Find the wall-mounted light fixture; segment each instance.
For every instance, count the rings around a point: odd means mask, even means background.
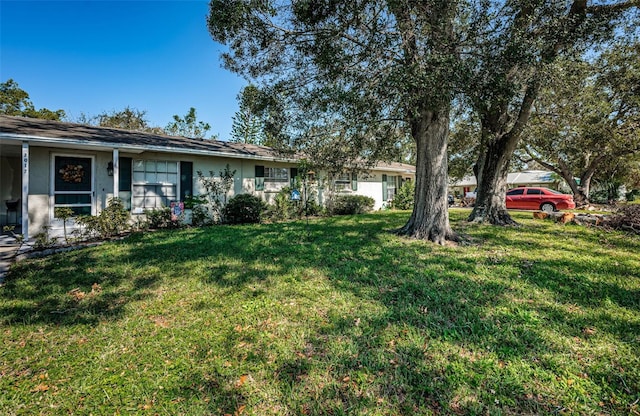
[[[108,176],[113,176],[114,172],[113,162],[109,161],[107,165],[107,172]]]

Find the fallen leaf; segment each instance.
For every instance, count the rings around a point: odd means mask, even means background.
[[[48,391],[50,387],[48,385],[44,384],[40,384],[30,391],[33,393],[38,392],[43,392]]]
[[[236,383],[236,387],[240,387],[246,383],[248,376],[247,374],[242,374],[239,379]]]
[[[236,416],[237,416],[241,415],[244,411],[246,407],[246,405],[240,405],[234,414]]]

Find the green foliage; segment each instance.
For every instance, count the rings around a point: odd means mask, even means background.
[[[106,208],[102,210],[98,216],[77,216],[76,223],[82,227],[81,236],[88,238],[109,238],[121,234],[129,229],[129,224],[130,214],[125,208],[121,199],[117,198],[110,199]]]
[[[190,138],[203,139],[211,128],[209,124],[205,122],[197,120],[196,109],[192,106],[183,118],[177,115],[172,116],[174,121],[168,124],[165,128],[165,132],[170,135]]]
[[[264,109],[260,107],[261,93],[255,86],[250,85],[243,88],[238,97],[239,105],[239,109],[232,118],[231,142],[255,144],[261,145],[265,143],[264,130]]]
[[[28,93],[20,88],[17,83],[13,79],[9,79],[5,82],[0,84],[0,114],[15,116],[19,116],[59,121],[65,118],[66,115],[64,110],[56,110],[54,111],[44,108],[36,110],[29,97]]]
[[[68,207],[56,207],[54,210],[54,214],[55,218],[61,219],[63,222],[63,229],[65,242],[69,242],[67,231],[67,222],[69,218],[73,217],[74,214],[72,208]]]
[[[236,170],[231,170],[228,163],[223,170],[219,172],[218,179],[213,171],[209,171],[209,176],[205,176],[202,171],[197,171],[198,180],[205,189],[203,194],[196,197],[199,201],[206,201],[194,206],[194,210],[199,207],[196,215],[197,219],[195,224],[204,225],[223,222],[223,209],[227,202],[228,195],[233,185]]]
[[[99,126],[104,127],[117,128],[138,131],[148,132],[154,130],[148,124],[146,118],[146,111],[141,111],[127,106],[126,108],[120,111],[113,111],[109,113],[105,112],[100,114],[96,117]]]
[[[51,228],[51,225],[43,225],[40,232],[34,235],[34,241],[33,245],[34,249],[39,250],[46,249],[54,246],[57,242],[57,238],[51,238],[49,233]]]
[[[284,187],[274,198],[273,203],[268,206],[268,217],[274,221],[282,221],[292,219],[298,217],[298,211],[296,202],[291,201],[291,194],[292,188],[288,187]]]
[[[149,223],[149,227],[153,229],[164,229],[177,228],[181,225],[179,220],[175,221],[172,220],[171,209],[168,207],[162,207],[156,209],[146,210],[145,214]]]
[[[101,211],[98,217],[98,229],[101,237],[112,237],[120,234],[128,229],[128,223],[130,216],[129,212],[125,208],[121,198],[111,198],[108,203],[106,208]]]
[[[261,198],[248,194],[240,194],[231,198],[225,206],[224,209],[224,215],[225,221],[231,224],[242,224],[259,223],[264,212],[267,208],[266,203]]]
[[[362,214],[371,211],[375,203],[374,199],[370,197],[359,195],[339,195],[334,199],[330,213],[333,215],[343,215]]]
[[[397,191],[392,201],[391,207],[395,209],[404,210],[410,210],[413,208],[414,200],[415,186],[414,182],[410,181],[405,181],[402,185]]]

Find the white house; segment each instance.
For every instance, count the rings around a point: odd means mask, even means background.
[[[53,216],[55,207],[71,207],[76,214],[98,214],[113,196],[119,196],[134,215],[145,210],[167,206],[173,201],[184,200],[188,195],[199,195],[203,191],[195,172],[220,172],[228,164],[235,173],[231,194],[249,193],[257,195],[268,201],[295,177],[299,160],[296,156],[283,155],[268,147],[211,140],[200,140],[131,131],[20,117],[0,116],[0,225],[18,224],[26,238],[48,224],[55,230],[63,225]],[[336,187],[342,192],[370,196],[375,200],[375,208],[379,209],[392,199],[396,189],[403,181],[415,178],[415,168],[404,163],[381,164],[361,174],[354,175],[346,173],[334,179]]]

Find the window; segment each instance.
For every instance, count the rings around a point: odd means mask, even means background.
[[[293,180],[297,174],[297,168],[277,167],[268,167],[257,165],[255,167],[255,191],[278,192],[290,185],[293,186]]]
[[[542,193],[543,192],[539,189],[528,189],[527,191],[527,195],[541,195]]]
[[[264,167],[264,177],[266,182],[289,182],[289,168],[284,168]]]
[[[147,160],[133,160],[133,188],[132,207],[135,209],[153,209],[170,206],[170,202],[177,199],[178,169],[178,163],[173,161]]]
[[[524,189],[514,189],[507,192],[508,197],[509,196],[518,195],[523,195],[524,191]]]
[[[351,173],[347,172],[345,173],[341,173],[337,175],[334,181],[336,191],[343,191],[348,190],[357,191],[357,173]]]

